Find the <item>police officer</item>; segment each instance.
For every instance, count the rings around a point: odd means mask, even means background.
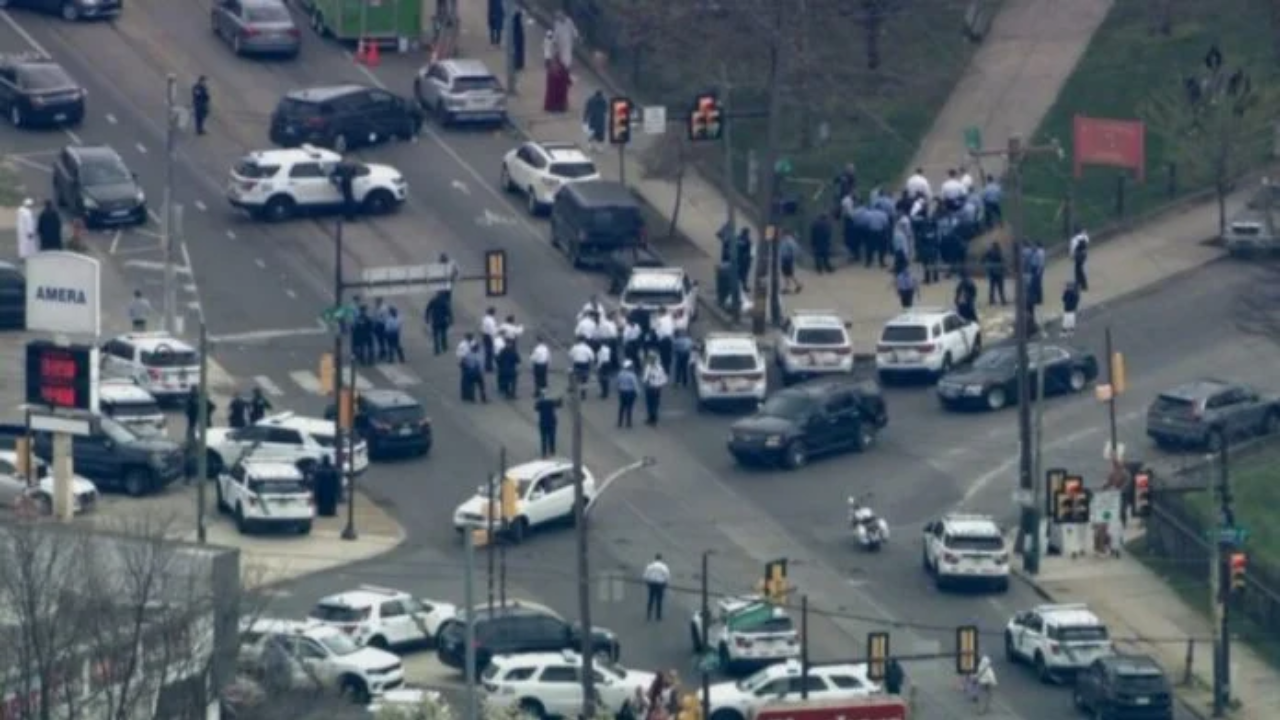
[[[613,362],[611,345],[606,344],[601,344],[595,359],[595,366],[601,399],[605,399],[609,398],[610,380],[613,374]]]
[[[551,355],[548,345],[543,337],[539,336],[537,344],[531,354],[530,359],[535,392],[546,390],[548,383],[548,377]]]
[[[653,323],[652,332],[661,365],[665,374],[670,374],[673,360],[675,327],[674,319],[666,308],[661,308]]]
[[[439,291],[426,306],[424,313],[424,319],[430,327],[435,355],[440,355],[448,350],[448,331],[453,321],[450,298],[450,294],[446,291]]]
[[[498,331],[498,325],[495,308],[489,306],[481,322],[481,341],[483,349],[483,372],[493,372],[495,367],[494,363],[496,350],[495,341]]]
[[[585,340],[580,339],[568,350],[574,376],[581,394],[582,399],[586,398],[586,385],[590,378],[591,369],[595,359],[595,354]]]
[[[237,393],[230,402],[228,411],[229,419],[229,426],[234,429],[245,428],[248,424],[248,405],[244,399]]]
[[[674,382],[677,387],[688,387],[690,380],[690,367],[694,345],[693,340],[686,330],[678,330],[673,341]]]
[[[355,360],[359,363],[365,365],[373,364],[374,359],[373,342],[374,321],[369,314],[367,306],[361,305],[358,309],[356,317],[353,322],[351,333],[352,350]]]
[[[312,476],[313,492],[315,499],[317,515],[324,517],[334,517],[337,513],[337,505],[340,500],[341,492],[341,474],[338,468],[334,466],[329,456],[325,455],[321,459],[320,463],[315,469]]]
[[[187,423],[187,442],[194,442],[197,436],[196,432],[199,422],[200,394],[198,388],[192,387],[187,397],[185,412]],[[206,418],[211,424],[216,407],[212,401],[207,401]]]
[[[960,279],[955,290],[955,305],[957,314],[962,318],[973,323],[978,322],[978,317],[976,312],[977,286],[971,278],[967,268],[961,268]]]
[[[520,362],[520,357],[514,341],[506,339],[505,336],[500,335],[496,341],[499,347],[496,359],[497,386],[500,394],[508,400],[515,400],[518,377],[518,369]]]
[[[902,691],[902,687],[905,680],[905,673],[901,665],[897,659],[889,659],[885,671],[885,688],[888,693],[892,695],[900,695]]]
[[[191,89],[192,99],[192,109],[196,135],[205,135],[205,124],[209,114],[211,102],[211,96],[205,76],[201,75]]]
[[[272,404],[265,397],[262,392],[261,388],[254,388],[250,401],[250,424],[257,424],[265,417],[267,412],[273,409]]]
[[[331,175],[331,180],[338,188],[343,200],[343,213],[346,221],[355,221],[357,205],[353,186],[357,168],[350,163],[340,162],[335,167]]]
[[[667,384],[668,376],[656,357],[652,354],[647,357],[645,370],[641,379],[644,386],[646,409],[646,424],[655,427],[658,423],[662,388]]]
[[[632,361],[628,359],[624,361],[616,379],[616,386],[619,398],[618,402],[617,427],[632,427],[632,414],[640,384]]]
[[[557,413],[562,404],[562,400],[547,398],[545,390],[538,390],[535,408],[538,418],[541,457],[545,459],[556,454],[556,438],[558,422]]]
[[[639,323],[633,318],[628,318],[622,332],[622,354],[624,358],[630,362],[633,366],[638,364],[639,360],[643,330]]]
[[[387,361],[386,324],[389,309],[382,298],[375,298],[373,309],[371,313],[372,321],[372,336],[374,351],[374,363]]]

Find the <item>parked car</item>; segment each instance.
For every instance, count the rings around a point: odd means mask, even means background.
[[[31,9],[61,16],[65,20],[70,21],[114,17],[121,12],[125,0],[0,0],[0,9],[11,7]]]
[[[504,123],[507,117],[506,94],[497,78],[482,61],[469,59],[444,59],[432,63],[420,69],[414,83],[414,94],[422,109],[432,114],[439,123],[445,126],[458,122]]]
[[[76,126],[84,119],[87,93],[60,65],[46,58],[18,56],[10,59],[0,58],[0,106],[14,127],[35,125]]]
[[[211,11],[211,24],[214,34],[228,44],[236,55],[267,55],[296,56],[301,50],[301,34],[286,6],[281,0],[218,0]]]
[[[937,395],[944,408],[998,410],[1019,400],[1017,351],[1015,347],[999,347],[986,351],[972,365],[946,373],[936,386]],[[1032,398],[1038,392],[1039,374],[1043,371],[1044,395],[1048,396],[1083,392],[1099,375],[1099,362],[1092,353],[1067,346],[1036,343],[1028,348],[1029,368]]]
[[[437,656],[442,663],[452,668],[465,668],[467,623],[474,622],[475,656],[478,671],[483,670],[494,656],[538,652],[556,652],[579,649],[582,643],[581,628],[563,618],[547,607],[519,600],[510,600],[506,604],[494,607],[481,605],[442,624],[437,639]],[[617,662],[621,652],[620,642],[613,632],[596,626],[591,631],[591,644],[595,652]]]
[[[1172,686],[1161,665],[1151,657],[1143,655],[1112,655],[1094,660],[1087,669],[1078,674],[1073,692],[1073,701],[1077,709],[1093,717],[1108,720],[1170,720],[1174,717]]]
[[[1212,452],[1219,450],[1225,443],[1256,435],[1270,435],[1280,431],[1280,400],[1273,396],[1266,396],[1250,386],[1216,379],[1202,379],[1186,383],[1160,394],[1149,406],[1147,414],[1147,434],[1160,446],[1200,446]]]
[[[135,225],[145,224],[148,219],[146,196],[137,179],[136,173],[130,170],[120,155],[110,145],[88,146],[66,146],[58,156],[52,170],[52,192],[56,204],[83,218],[85,225],[91,228],[106,226]]]
[[[354,84],[297,89],[287,93],[279,102],[271,117],[269,139],[278,146],[289,147],[311,144],[344,153],[351,149],[379,144],[392,139],[409,140],[417,135],[423,123],[422,111],[412,101],[378,88]]]
[[[728,449],[740,463],[761,462],[778,464],[791,470],[803,467],[811,457],[844,450],[863,452],[872,446],[878,433],[888,422],[887,410],[880,389],[874,382],[830,380],[812,382],[783,390],[770,396],[755,414],[732,424]]]

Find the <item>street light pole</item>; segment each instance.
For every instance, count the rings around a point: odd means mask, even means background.
[[[709,557],[713,551],[709,550],[704,550],[701,557],[701,651],[704,657],[708,654],[710,617],[709,596]],[[709,668],[703,658],[699,658],[699,665],[701,672],[701,702],[702,718],[706,720],[710,718],[711,709],[710,700],[710,688],[711,684]]]
[[[177,79],[171,72],[166,79],[166,122],[164,180],[162,204],[162,231],[164,258],[162,311],[163,317],[163,330],[171,333],[176,332],[175,324],[176,308],[176,253],[173,190],[174,162],[178,128]]]
[[[579,381],[575,373],[571,373],[568,390],[572,419],[572,468],[574,487],[574,521],[576,534],[578,562],[577,573],[582,672],[582,719],[587,720],[595,717],[596,711],[593,664],[594,653],[590,601],[589,551],[587,526],[588,510],[583,485],[583,422]]]
[[[773,265],[776,241],[778,214],[778,185],[780,179],[776,171],[782,128],[782,97],[781,80],[786,77],[785,66],[788,56],[781,46],[784,26],[787,21],[782,2],[773,2],[774,17],[772,21],[769,53],[767,131],[762,166],[765,172],[765,183],[762,194],[766,204],[767,225],[757,243],[754,274],[752,317],[752,332],[757,335],[765,334],[767,327],[767,311],[771,309],[775,312],[773,320],[779,323],[778,308],[765,306],[772,296],[766,292],[765,284],[772,275],[768,271]]]
[[[342,539],[352,541],[357,539],[354,517],[355,491],[354,482],[354,446],[350,438],[344,439],[344,431],[353,435],[353,428],[343,428],[344,412],[345,374],[347,369],[344,354],[343,335],[350,321],[341,318],[335,325],[333,356],[334,377],[333,382],[336,412],[334,417],[335,429],[334,465],[341,477],[345,468],[351,469],[347,474],[347,523],[341,534]],[[340,311],[343,303],[344,287],[343,271],[344,243],[344,222],[340,217],[335,224],[334,299],[334,309]],[[354,415],[354,398],[349,407],[349,414]],[[347,421],[353,423],[355,417],[346,417]],[[352,374],[354,378],[354,365]]]
[[[206,508],[206,488],[208,469],[207,431],[209,426],[208,371],[209,353],[206,324],[201,320],[199,332],[200,369],[199,376],[198,441],[196,450],[197,482],[197,542],[203,544],[207,542]]]

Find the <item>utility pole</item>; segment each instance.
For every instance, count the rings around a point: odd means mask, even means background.
[[[773,266],[772,258],[776,242],[778,215],[778,190],[779,178],[776,170],[782,126],[782,102],[781,81],[787,76],[785,64],[788,58],[782,47],[784,27],[788,16],[779,0],[775,0],[770,35],[768,83],[767,133],[762,166],[765,172],[762,194],[766,202],[767,224],[762,235],[757,241],[754,276],[752,318],[752,333],[762,335],[767,331],[766,303],[769,299],[765,286],[767,269]],[[775,314],[773,320],[777,323],[781,319]]]
[[[1035,368],[1034,444],[1032,476],[1033,491],[1032,496],[1034,503],[1045,495],[1043,465],[1043,422],[1045,389],[1044,334],[1041,333],[1036,347]],[[1040,546],[1041,534],[1040,529],[1041,519],[1037,513],[1036,530],[1032,539],[1032,547],[1037,557],[1044,551]]]
[[[209,424],[208,409],[209,402],[208,389],[208,364],[209,352],[206,325],[202,319],[199,329],[199,347],[200,357],[199,380],[198,434],[196,466],[197,464],[197,541],[201,544],[207,543],[206,510],[206,489],[208,468],[207,433]]]
[[[486,535],[487,541],[485,547],[487,563],[487,603],[490,618],[494,616],[495,601],[496,559],[496,549],[497,539],[495,533],[496,528],[495,513],[501,511],[495,506],[496,494],[496,479],[491,475],[487,482],[487,504]],[[498,473],[503,472],[501,465]]]
[[[1024,202],[1022,164],[1028,156],[1052,153],[1063,156],[1062,148],[1056,141],[1040,146],[1026,146],[1021,135],[1011,135],[1005,149],[973,151],[973,157],[1004,156],[1007,162],[1007,170],[1012,186],[1014,206],[1010,221],[1010,231],[1015,279],[1015,332],[1017,365],[1019,456],[1019,487],[1021,498],[1021,512],[1019,542],[1023,560],[1023,569],[1030,575],[1038,574],[1040,557],[1040,505],[1037,501],[1036,489],[1037,485],[1031,401],[1032,384],[1029,369],[1029,338],[1034,312],[1023,255]]]
[[[740,252],[736,238],[736,203],[733,199],[735,195],[732,132],[733,123],[729,121],[729,104],[733,89],[726,63],[721,63],[720,96],[720,106],[723,119],[721,134],[723,145],[724,196],[726,201],[726,212],[725,237],[721,240],[728,244],[730,264],[732,271],[730,309],[735,322],[740,321],[742,306],[742,289],[739,282],[738,268]]]
[[[808,625],[809,614],[808,607],[808,596],[806,594],[801,596],[801,680],[801,700],[807,700],[809,696],[808,685],[808,679],[810,671],[810,665]]]
[[[1217,484],[1210,480],[1220,512],[1217,537],[1212,538],[1211,579],[1212,599],[1214,610],[1214,636],[1215,644],[1213,717],[1222,717],[1230,703],[1231,692],[1230,683],[1231,652],[1230,605],[1232,586],[1227,558],[1231,555],[1223,551],[1234,548],[1234,542],[1228,542],[1223,531],[1235,529],[1235,521],[1229,482],[1229,459],[1228,444],[1224,437],[1217,458],[1219,476]]]
[[[480,720],[479,704],[477,684],[477,663],[475,641],[475,628],[474,615],[465,624],[465,639],[466,643],[465,654],[466,711],[465,720]],[[464,601],[467,614],[475,609],[474,591],[475,539],[471,530],[464,533],[465,568],[464,573]]]
[[[703,656],[709,655],[709,627],[711,620],[709,601],[709,557],[712,550],[704,550],[701,557],[701,634],[700,643]],[[701,672],[701,701],[702,719],[709,720],[711,711],[710,700],[710,688],[711,684],[709,666],[699,657],[699,665]]]
[[[1117,383],[1117,370],[1115,366],[1115,354],[1113,350],[1112,333],[1111,327],[1107,325],[1105,333],[1105,346],[1108,381],[1110,392],[1107,404],[1111,453],[1113,462],[1117,464],[1121,462],[1118,440],[1117,413],[1116,404],[1119,393]]]
[[[343,439],[344,421],[351,422],[354,418],[344,417],[345,379],[346,368],[343,336],[349,325],[349,320],[335,324],[333,354],[334,376],[333,383],[335,405],[337,409],[334,417],[335,431],[334,465],[341,476],[348,465],[347,458],[349,446]],[[335,225],[334,308],[341,308],[344,300],[343,258],[344,254],[344,223],[340,216]],[[347,485],[347,524],[341,535],[342,539],[354,541],[357,537],[354,522],[354,500],[355,496],[354,473],[350,473]],[[354,401],[348,411],[354,414]]]
[[[517,15],[514,9],[514,3],[505,3],[504,8],[503,26],[507,29],[503,39],[505,79],[507,92],[511,95],[518,95],[515,49],[513,39],[516,33],[516,17],[523,18],[523,14]]]
[[[571,373],[568,389],[572,415],[572,461],[574,488],[574,517],[577,540],[578,568],[578,598],[581,633],[582,684],[583,696],[582,717],[586,719],[595,718],[596,709],[593,666],[594,654],[590,601],[589,558],[586,499],[583,487],[583,421],[581,403],[581,391],[576,374]]]
[[[174,237],[173,177],[179,115],[177,100],[177,77],[171,73],[166,77],[166,126],[164,182],[162,205],[162,232],[164,256],[163,291],[162,305],[163,317],[163,329],[167,332],[176,332],[175,324],[176,306],[176,245]]]

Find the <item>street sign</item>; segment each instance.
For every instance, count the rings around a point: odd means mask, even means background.
[[[1247,540],[1249,534],[1247,528],[1237,527],[1223,527],[1216,530],[1211,530],[1206,533],[1207,537],[1212,541],[1216,535],[1217,541],[1221,544],[1235,546],[1242,544]]]
[[[667,122],[666,110],[665,106],[645,106],[642,111],[642,129],[644,134],[649,135],[660,135],[665,133]]]
[[[793,173],[794,169],[793,162],[788,158],[784,157],[777,160],[774,167],[774,171],[776,175],[787,176]]]
[[[705,652],[699,659],[697,664],[700,672],[709,673],[716,673],[719,669],[719,661],[717,652]]]
[[[372,285],[368,290],[369,295],[377,296],[432,294],[438,291],[451,289],[453,269],[451,265],[444,263],[431,263],[422,265],[406,266],[387,266],[364,269],[361,274],[362,282]]]
[[[980,128],[975,126],[965,127],[963,134],[964,142],[966,149],[970,152],[979,152],[982,148],[982,138]]]
[[[1099,490],[1094,493],[1090,507],[1090,522],[1094,524],[1105,524],[1118,522],[1121,514],[1122,497],[1119,490]]]
[[[331,307],[324,309],[321,313],[321,320],[329,324],[334,324],[353,321],[357,314],[357,309],[354,304],[343,304],[345,305]]]

